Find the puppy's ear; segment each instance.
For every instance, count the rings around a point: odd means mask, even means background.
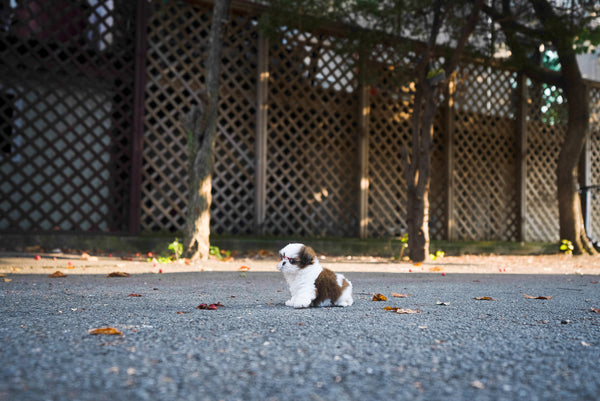
[[[314,263],[314,259],[316,255],[314,251],[311,247],[307,246],[304,246],[300,251],[298,255],[299,262],[298,263],[300,267],[305,267]]]

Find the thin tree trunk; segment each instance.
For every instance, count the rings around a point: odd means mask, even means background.
[[[210,213],[212,182],[212,173],[214,162],[214,141],[216,134],[219,79],[221,63],[221,53],[223,42],[223,28],[228,12],[231,0],[216,0],[213,11],[211,29],[209,36],[209,52],[206,64],[206,87],[204,93],[200,94],[202,103],[192,109],[185,124],[188,135],[189,181],[188,189],[189,193],[184,244],[184,253],[192,260],[208,259],[210,244],[209,240],[210,230]]]
[[[568,121],[567,134],[559,155],[557,166],[557,179],[559,212],[560,238],[570,240],[574,245],[576,252],[593,254],[597,253],[586,234],[584,224],[580,197],[578,191],[578,165],[589,131],[589,96],[587,87],[581,77],[574,54],[560,56],[563,74],[565,95],[567,99],[568,113]]]
[[[428,74],[438,35],[450,10],[450,3],[443,7],[443,2],[437,1],[435,7],[436,11],[430,33],[430,37],[416,69],[417,81],[417,88],[414,101],[412,120],[412,151],[410,161],[406,148],[402,153],[403,167],[406,173],[407,189],[407,218],[409,257],[414,262],[420,262],[428,259],[430,242],[429,229],[429,198],[431,157],[433,149],[433,119],[440,100],[440,93],[439,89],[451,76],[457,66],[468,40],[476,25],[484,0],[478,0],[473,6],[472,11],[462,28],[458,39],[456,48],[444,64],[444,77],[436,86],[434,76],[430,81],[426,79]]]

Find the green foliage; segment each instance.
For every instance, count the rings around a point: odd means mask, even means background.
[[[397,259],[402,259],[403,258],[403,254],[405,250],[408,246],[408,234],[406,233],[401,236],[393,238],[390,238],[389,243],[390,252],[391,256],[391,259],[396,259],[394,255],[393,247],[392,246],[392,242],[396,243],[396,241],[399,242],[400,246],[399,257],[398,255]]]
[[[168,249],[172,251],[174,254],[177,261],[179,258],[183,253],[183,244],[178,242],[178,240],[176,237],[175,241],[169,244]]]
[[[435,260],[443,258],[445,256],[445,252],[439,250],[434,254],[430,254],[429,256],[430,260],[435,261]]]
[[[209,249],[209,254],[213,256],[215,256],[220,260],[222,260],[227,259],[231,257],[231,253],[230,251],[220,250],[220,248],[216,246],[210,246]]]
[[[561,252],[566,255],[572,255],[574,248],[572,242],[566,239],[564,239],[561,241],[560,250]]]

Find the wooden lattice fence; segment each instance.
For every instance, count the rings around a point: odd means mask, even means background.
[[[200,1],[184,2],[106,0],[59,3],[47,1],[16,2],[3,13],[0,35],[0,232],[180,232],[184,227],[187,199],[187,139],[182,122],[203,89],[211,4]],[[237,4],[227,25],[224,45],[213,185],[212,232],[226,234],[267,234],[279,236],[351,236],[384,237],[402,234],[406,229],[406,185],[400,155],[411,143],[412,77],[398,76],[391,54],[383,46],[373,49],[371,79],[360,82],[356,65],[334,50],[334,33],[306,32],[282,28],[278,38],[267,40],[258,30],[259,9]],[[559,89],[526,79],[515,72],[472,63],[462,64],[446,92],[435,119],[430,194],[430,232],[433,239],[557,241],[559,236],[555,162],[565,135],[565,106]],[[590,85],[592,128],[582,168],[582,185],[600,184],[600,86]],[[591,191],[588,202],[590,235],[600,238],[600,192]]]
[[[135,2],[106,0],[91,2],[58,1],[2,2],[0,26],[0,232],[68,231],[73,232],[119,232],[128,230],[130,204],[130,177],[132,162],[131,152],[133,123],[136,9]]]

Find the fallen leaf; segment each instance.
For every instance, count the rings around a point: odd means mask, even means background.
[[[484,297],[476,297],[473,299],[478,300],[494,301],[496,300],[491,297],[487,296],[482,296]]]
[[[532,296],[525,294],[523,294],[525,298],[530,299],[537,299],[548,300],[552,299],[552,297],[546,296]]]
[[[600,313],[600,308],[593,308],[592,306],[591,311],[591,312],[598,313]]]
[[[485,386],[481,381],[477,380],[476,380],[471,382],[471,386],[477,389],[485,389]]]
[[[65,274],[60,271],[55,271],[55,272],[47,276],[53,278],[57,278],[66,277],[66,274]]]
[[[5,278],[2,280],[7,283],[12,281],[13,280],[9,278]]]
[[[419,262],[412,264],[417,267],[421,266],[422,264],[422,262]]]
[[[108,274],[107,277],[129,277],[130,275],[130,274],[123,272],[112,272]]]
[[[586,347],[589,347],[590,345],[591,344],[584,341],[581,341],[581,344]]]
[[[224,305],[219,302],[215,303],[217,304],[209,304],[203,303],[197,306],[196,309],[213,310],[219,309],[217,308],[220,307],[224,307]]]
[[[387,299],[387,297],[382,294],[378,293],[377,293],[373,295],[372,301],[386,301]]]
[[[382,309],[388,311],[393,311],[399,314],[414,314],[422,312],[420,310],[416,310],[400,308],[396,307],[387,306]]]
[[[140,294],[134,293],[132,293],[127,296],[132,297],[142,297],[142,295]]]
[[[89,330],[90,334],[97,335],[122,335],[123,333],[117,329],[112,327],[103,327],[105,328],[100,328]]]
[[[184,260],[184,264],[187,265],[191,265],[192,263],[190,259],[189,258],[185,258]]]
[[[600,282],[596,280],[593,281],[590,281],[591,284],[597,284]]]
[[[250,267],[248,266],[244,266],[246,265],[239,267],[238,270],[241,271],[249,271],[250,269]]]
[[[393,293],[392,291],[391,295],[394,297],[399,298],[406,298],[411,295],[413,294],[407,294]]]
[[[434,266],[434,267],[429,268],[429,271],[436,272],[441,272],[443,269],[442,268],[438,266]]]
[[[420,313],[420,310],[404,309],[400,308],[395,311],[395,312],[399,314],[415,314]]]

